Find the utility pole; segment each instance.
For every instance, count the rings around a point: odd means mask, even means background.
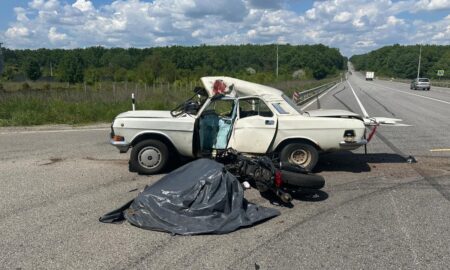
[[[421,58],[421,51],[422,45],[420,44],[419,59],[418,65],[417,80],[420,76],[420,72]]]
[[[4,63],[3,59],[2,48],[2,44],[4,44],[0,42],[0,75],[2,74],[3,70]]]
[[[276,78],[278,78],[279,70],[279,62],[278,47],[278,43],[276,46]]]

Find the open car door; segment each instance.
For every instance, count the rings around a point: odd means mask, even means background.
[[[277,119],[274,114],[266,104],[261,99],[252,97],[254,98],[244,98],[238,99],[238,113],[228,147],[231,147],[240,152],[249,153],[266,153],[275,135],[277,127]]]

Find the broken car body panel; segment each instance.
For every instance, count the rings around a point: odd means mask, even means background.
[[[201,80],[206,91],[207,96],[204,101],[198,103],[199,109],[194,113],[181,113],[174,117],[167,111],[130,111],[118,115],[112,124],[112,134],[124,137],[123,142],[111,141],[113,145],[117,146],[122,152],[126,149],[133,146],[141,137],[151,135],[164,136],[175,148],[179,154],[189,157],[200,157],[217,149],[224,149],[231,147],[240,152],[258,155],[281,151],[286,142],[302,141],[313,145],[319,151],[327,152],[341,150],[350,150],[355,149],[366,143],[364,138],[365,126],[361,116],[351,112],[339,110],[316,110],[303,112],[278,89],[229,77],[203,77]],[[350,130],[353,138],[349,141],[344,140],[344,133]]]

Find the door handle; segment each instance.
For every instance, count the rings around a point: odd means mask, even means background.
[[[265,125],[272,125],[276,122],[274,120],[265,120]]]

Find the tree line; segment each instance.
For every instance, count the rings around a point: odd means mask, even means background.
[[[2,48],[4,62],[1,77],[2,81],[45,80],[53,80],[72,83],[84,82],[91,83],[102,81],[124,81],[150,83],[185,81],[195,80],[203,76],[214,75],[224,75],[235,76],[256,81],[274,81],[276,66],[276,45],[253,45],[197,46],[191,47],[175,46],[138,49],[139,48],[107,48],[99,46],[80,49],[56,49],[18,50]],[[292,78],[293,73],[300,77],[320,79],[336,74],[345,68],[346,58],[342,56],[338,49],[328,47],[322,44],[314,45],[287,45],[278,45],[279,59],[279,78],[283,79]]]
[[[392,46],[386,46],[362,55],[353,55],[350,59],[356,70],[373,71],[378,75],[391,77],[412,79],[417,77],[418,66],[420,50],[420,45],[412,45],[404,46],[396,44]],[[444,70],[444,78],[450,78],[450,45],[422,45],[421,54],[420,77],[437,78],[437,70]]]

